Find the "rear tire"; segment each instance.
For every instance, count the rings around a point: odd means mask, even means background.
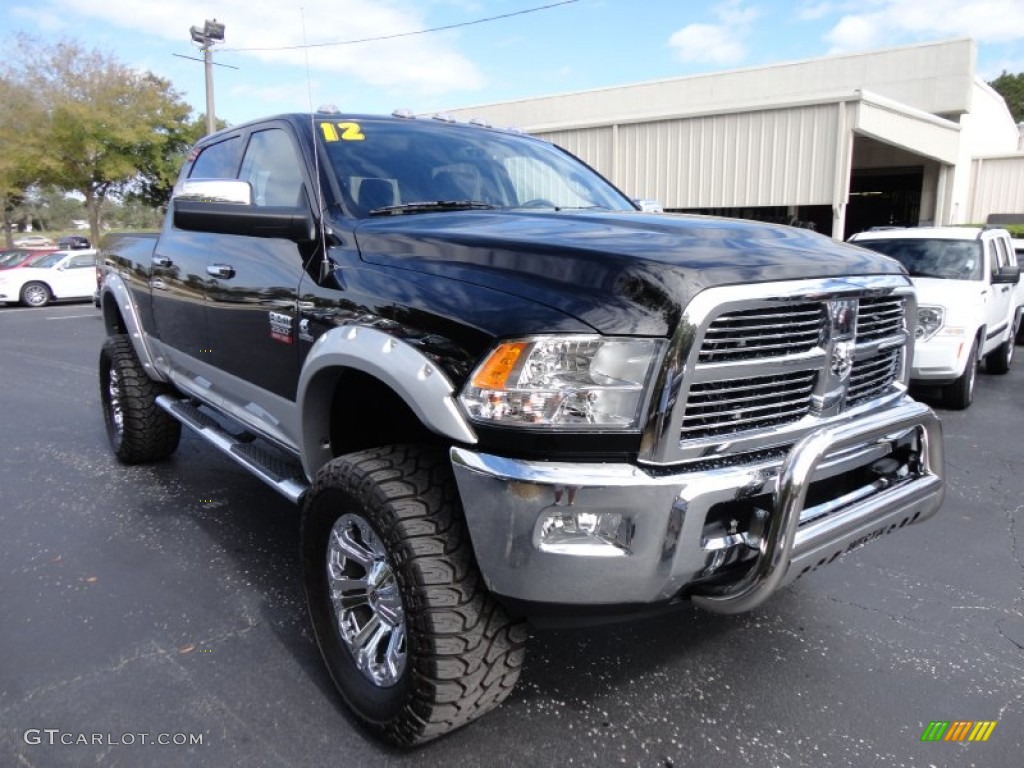
[[[147,375],[136,355],[128,335],[116,335],[107,338],[101,350],[99,369],[101,401],[106,429],[112,450],[121,462],[131,464],[153,462],[170,456],[176,449],[180,440],[181,424],[158,406],[155,399],[167,389]]]
[[[499,705],[513,689],[523,662],[526,638],[525,622],[511,617],[487,590],[475,562],[450,465],[444,451],[422,446],[397,446],[368,450],[336,458],[320,469],[303,507],[301,550],[307,602],[317,641],[332,679],[347,704],[367,727],[392,743],[407,746],[431,740],[465,724]]]
[[[978,364],[978,341],[975,340],[970,351],[968,362],[961,376],[943,389],[943,396],[944,404],[949,408],[955,410],[963,410],[970,406],[973,400]]]
[[[46,284],[39,282],[31,282],[23,286],[20,295],[21,302],[26,306],[31,307],[43,307],[50,303],[52,296],[50,289]]]

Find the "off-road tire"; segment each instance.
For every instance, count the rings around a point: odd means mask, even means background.
[[[973,401],[978,364],[978,341],[975,340],[970,351],[968,360],[964,372],[953,382],[943,388],[943,404],[953,410],[964,410],[970,406]]]
[[[317,641],[331,676],[343,699],[368,728],[391,743],[408,746],[429,741],[465,724],[499,705],[515,687],[524,658],[527,633],[525,622],[511,617],[487,590],[476,564],[450,464],[445,451],[425,446],[392,446],[354,453],[334,459],[319,470],[304,503],[301,531],[301,551],[307,602]],[[354,520],[367,525],[384,549],[404,610],[405,653],[402,673],[388,685],[378,684],[360,669],[339,628],[339,613],[332,602],[328,564],[330,542],[336,523]]]
[[[36,281],[25,284],[22,288],[20,294],[20,301],[24,306],[37,308],[45,306],[51,302],[53,298],[50,288],[44,283]]]
[[[156,398],[167,391],[165,387],[148,376],[139,361],[127,335],[114,335],[106,339],[101,350],[99,366],[100,394],[105,425],[112,450],[120,461],[126,464],[153,462],[170,456],[176,449],[180,440],[181,424],[156,404]]]

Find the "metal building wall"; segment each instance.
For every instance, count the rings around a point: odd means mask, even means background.
[[[1024,213],[1024,154],[1006,156],[974,159],[972,163],[972,184],[969,215],[965,218],[967,222],[976,223],[984,222],[990,213]]]
[[[837,154],[841,139],[839,129],[840,104],[832,103],[644,122],[607,127],[537,133],[583,158],[633,197],[655,199],[668,208],[768,206],[832,204],[834,193]]]
[[[535,134],[565,149],[583,160],[604,175],[614,181],[615,157],[614,128],[610,126],[597,128],[571,129]]]

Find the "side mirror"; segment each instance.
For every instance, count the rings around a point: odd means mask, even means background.
[[[642,212],[655,213],[663,213],[664,211],[663,207],[657,200],[643,199],[635,199],[632,201]]]
[[[248,182],[231,179],[192,179],[184,181],[172,194],[172,200],[192,201],[214,203],[227,203],[243,205],[252,205],[252,188]]]
[[[308,204],[292,206],[256,206],[252,204],[252,188],[248,182],[235,180],[201,179],[184,182],[172,198],[174,226],[182,230],[270,238],[284,238],[299,242],[310,242],[316,239],[316,224]]]
[[[992,280],[992,284],[1017,284],[1020,280],[1021,274],[1019,266],[1013,265],[1000,268],[997,274],[993,275]]]

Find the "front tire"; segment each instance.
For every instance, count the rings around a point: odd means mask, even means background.
[[[369,728],[392,743],[408,746],[428,741],[463,725],[497,706],[509,695],[519,675],[525,653],[526,623],[510,617],[485,587],[474,558],[450,465],[444,451],[420,446],[400,446],[373,449],[337,458],[320,468],[303,509],[301,548],[307,602],[317,641],[333,681],[347,704]]]
[[[153,462],[170,456],[176,449],[180,440],[181,424],[155,404],[157,398],[165,389],[147,375],[136,355],[128,335],[115,335],[107,338],[101,350],[99,370],[101,400],[106,429],[112,450],[121,462],[128,464]]]
[[[970,351],[968,360],[964,372],[952,383],[946,386],[943,391],[944,404],[952,410],[963,410],[969,407],[973,401],[978,364],[978,341],[975,340]]]
[[[50,303],[52,299],[52,295],[49,288],[46,284],[39,282],[31,282],[22,287],[20,298],[23,305],[30,307],[43,307]]]
[[[1015,333],[1011,333],[1003,343],[1001,344],[986,357],[986,369],[988,373],[1000,375],[1008,373],[1011,367],[1014,355],[1015,345]]]

